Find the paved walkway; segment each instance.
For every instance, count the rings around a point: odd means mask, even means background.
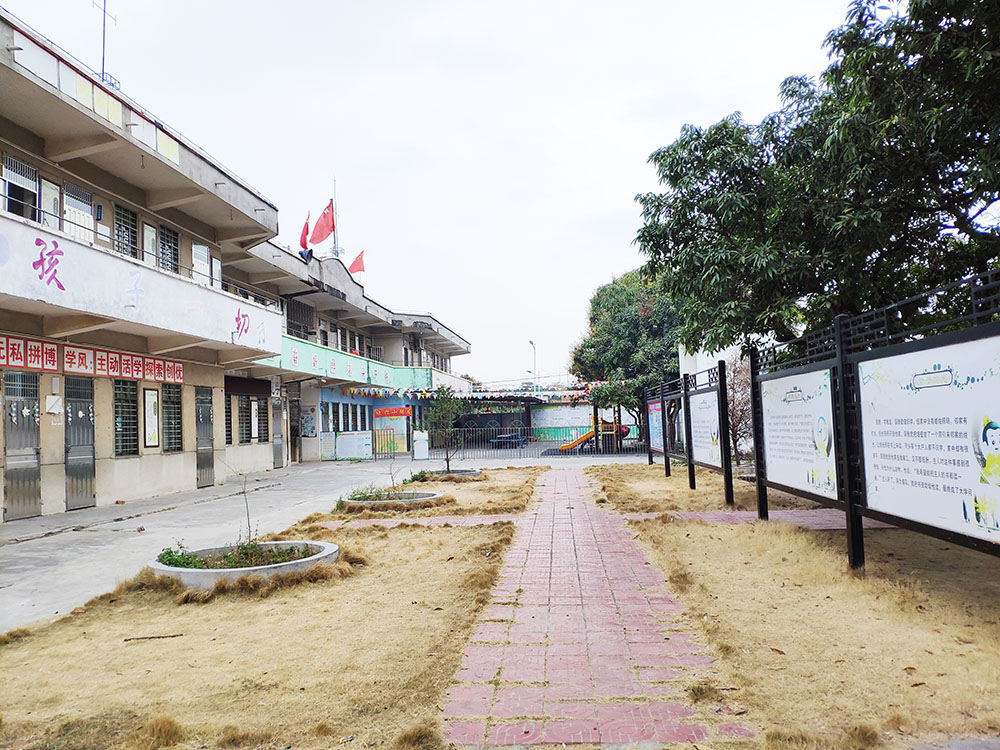
[[[678,603],[664,591],[664,579],[634,542],[622,516],[599,508],[590,498],[586,476],[576,469],[555,469],[542,476],[535,488],[541,503],[518,520],[518,530],[487,609],[464,653],[462,665],[443,711],[447,739],[462,746],[574,743],[697,742],[711,737],[748,737],[754,734],[742,724],[730,723],[711,729],[699,722],[675,682],[686,673],[710,669],[713,660],[689,634],[677,629]]]

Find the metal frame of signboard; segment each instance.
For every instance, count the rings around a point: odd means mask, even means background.
[[[838,315],[833,325],[784,344],[751,350],[751,376],[759,518],[767,519],[767,487],[775,488],[846,512],[848,555],[851,567],[863,567],[865,558],[862,518],[866,517],[1000,557],[1000,541],[994,542],[922,523],[868,507],[858,365],[863,362],[1000,336],[1000,270],[991,270],[854,317]],[[830,368],[837,455],[837,501],[768,481],[764,461],[763,416],[760,384],[771,378]]]
[[[671,476],[670,463],[671,458],[683,461],[687,467],[689,487],[696,490],[695,466],[699,466],[722,473],[724,478],[724,491],[726,504],[732,506],[734,502],[734,493],[732,469],[728,404],[728,391],[725,361],[720,360],[716,367],[683,376],[677,379],[646,390],[647,416],[648,405],[659,400],[661,411],[661,428],[663,436],[665,475]],[[692,397],[711,392],[717,393],[719,425],[720,457],[721,467],[694,459],[690,402]],[[667,438],[673,431],[668,431],[667,402],[678,402],[683,409],[684,451],[676,450],[676,442]],[[651,464],[653,452],[650,437],[649,460]],[[673,418],[668,421],[673,427]]]

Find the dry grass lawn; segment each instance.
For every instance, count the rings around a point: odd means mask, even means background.
[[[765,734],[764,748],[819,748],[910,747],[918,738],[1000,733],[1000,560],[900,529],[866,531],[868,563],[865,577],[852,575],[847,567],[844,532],[817,532],[779,523],[729,526],[656,519],[632,523],[652,560],[664,571],[685,607],[685,619],[718,653],[724,702],[748,710],[743,719]]]
[[[483,470],[479,477],[473,478],[452,475],[446,478],[411,483],[402,487],[406,491],[433,492],[442,493],[442,497],[435,501],[420,502],[405,506],[393,504],[388,507],[375,505],[359,512],[355,508],[340,510],[333,509],[328,513],[315,513],[303,519],[303,523],[349,519],[363,519],[468,515],[484,515],[518,513],[525,510],[532,496],[537,478],[547,470],[548,466],[512,467]]]
[[[94,599],[82,611],[1,645],[0,746],[40,750],[152,749],[160,747],[327,748],[352,735],[350,747],[392,746],[406,732],[426,738],[425,747],[439,746],[436,722],[445,690],[460,664],[460,655],[495,577],[514,529],[509,522],[470,528],[400,527],[329,531],[314,536],[337,542],[368,561],[351,575],[278,589],[264,599],[257,593],[223,593],[207,604],[177,605],[175,593],[145,589]],[[170,638],[125,641],[133,637],[178,635]]]
[[[696,491],[689,488],[687,466],[673,466],[671,477],[665,477],[663,466],[633,463],[588,466],[584,471],[596,482],[609,505],[620,512],[648,512],[725,510],[723,477],[721,473],[696,466]],[[734,478],[734,492],[735,510],[756,510],[756,485]],[[817,508],[812,502],[773,490],[768,491],[769,508]]]

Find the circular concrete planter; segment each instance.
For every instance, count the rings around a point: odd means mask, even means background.
[[[265,547],[307,549],[311,554],[307,557],[296,560],[268,565],[238,568],[220,568],[214,569],[180,568],[165,565],[155,560],[147,564],[156,574],[177,578],[185,587],[211,590],[220,579],[230,583],[244,576],[262,575],[268,577],[274,575],[306,570],[318,563],[335,563],[339,556],[339,547],[334,544],[318,541],[284,541],[282,542],[261,542],[260,546]],[[197,555],[218,555],[232,549],[232,545],[223,547],[194,550]]]
[[[427,472],[433,476],[442,476],[451,475],[463,477],[477,477],[481,475],[482,471],[478,469],[454,469],[450,471],[442,470]]]
[[[436,499],[441,497],[443,493],[433,492],[405,491],[399,491],[378,500],[357,500],[349,501],[349,504],[359,504],[377,506],[381,504],[389,504],[417,502]]]

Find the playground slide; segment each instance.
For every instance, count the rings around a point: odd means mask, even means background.
[[[594,430],[592,429],[574,441],[560,446],[559,451],[562,452],[567,452],[574,449],[583,443],[594,437]]]

